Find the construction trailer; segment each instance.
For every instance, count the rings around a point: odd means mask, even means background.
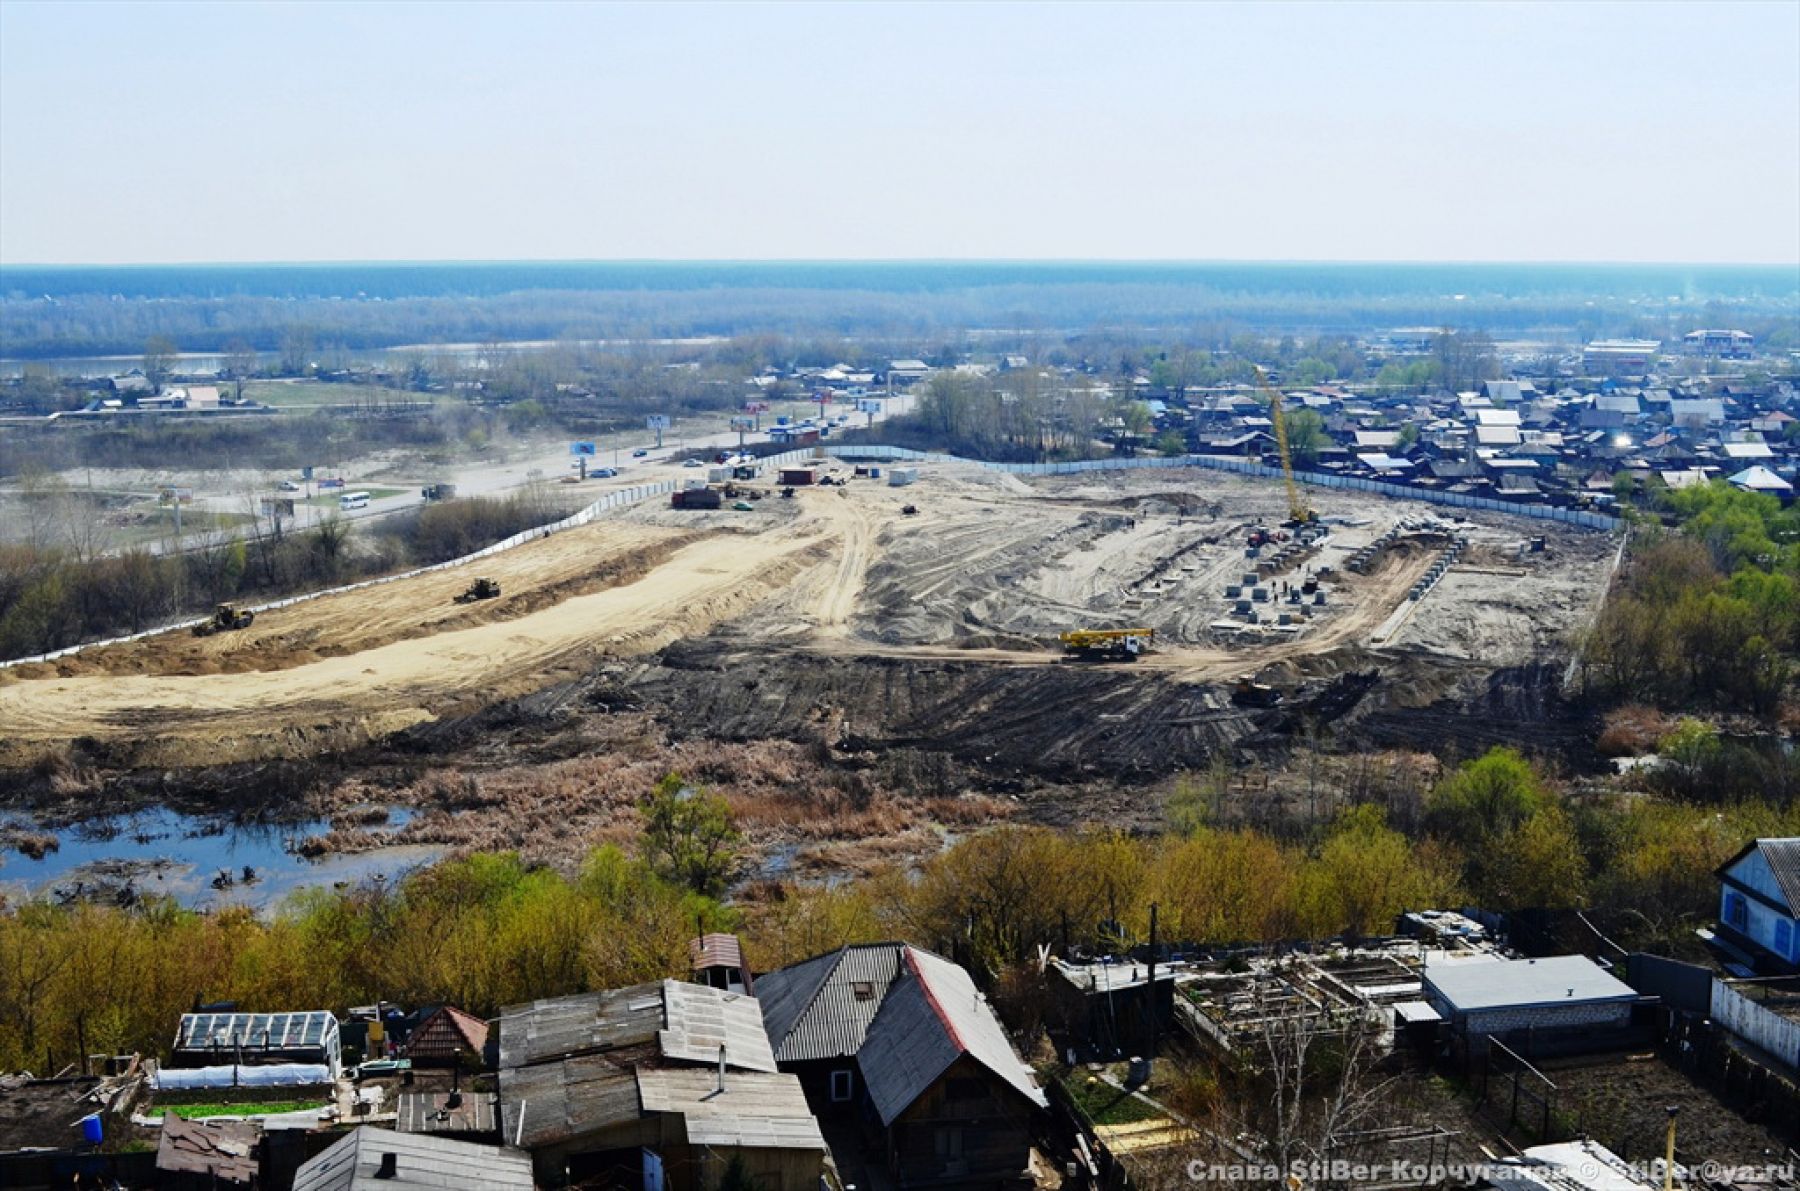
[[[900,487],[910,485],[916,482],[918,477],[918,467],[896,467],[890,469],[888,473],[888,482],[890,487]]]
[[[809,465],[781,468],[779,474],[779,483],[784,486],[793,487],[814,485],[817,481],[817,472],[816,465]]]

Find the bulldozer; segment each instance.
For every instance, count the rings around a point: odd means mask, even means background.
[[[240,610],[230,603],[222,603],[217,605],[211,618],[194,626],[192,632],[197,637],[205,637],[221,632],[245,629],[251,626],[256,614],[250,610]]]
[[[1256,707],[1273,707],[1283,699],[1281,693],[1270,685],[1256,682],[1252,676],[1246,675],[1237,679],[1232,692],[1232,701],[1240,705]]]
[[[501,591],[500,584],[487,578],[476,578],[464,592],[453,598],[456,604],[466,604],[485,599],[499,598]]]
[[[1075,630],[1062,633],[1060,639],[1066,653],[1076,658],[1088,660],[1134,660],[1153,649],[1154,630],[1147,628],[1100,630]]]

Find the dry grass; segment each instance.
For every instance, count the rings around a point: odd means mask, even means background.
[[[313,851],[360,851],[390,843],[439,845],[458,851],[517,851],[527,860],[569,869],[595,847],[611,844],[633,851],[641,828],[638,803],[666,773],[674,772],[726,799],[744,839],[747,867],[754,872],[773,853],[791,854],[794,869],[814,876],[865,872],[879,863],[923,857],[942,849],[943,828],[965,831],[1010,817],[1016,804],[969,792],[943,793],[939,781],[920,791],[890,783],[881,768],[854,768],[838,762],[819,744],[764,740],[751,742],[667,741],[647,717],[616,715],[586,724],[575,757],[491,768],[462,765],[429,770],[394,787],[352,776],[333,789],[326,800],[333,830],[306,841]],[[414,810],[411,820],[390,830],[382,807],[399,804]]]
[[[1631,704],[1620,707],[1606,714],[1603,729],[1596,741],[1596,750],[1606,756],[1636,756],[1655,752],[1659,741],[1674,728],[1676,721],[1658,710],[1644,705]]]

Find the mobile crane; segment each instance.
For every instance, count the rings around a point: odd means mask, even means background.
[[[1317,513],[1302,500],[1292,464],[1286,421],[1284,416],[1282,396],[1277,388],[1271,384],[1262,367],[1256,366],[1257,385],[1268,399],[1270,416],[1274,431],[1281,466],[1286,487],[1291,525],[1308,525],[1317,520]]]

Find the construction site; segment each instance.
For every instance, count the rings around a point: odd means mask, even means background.
[[[223,609],[197,631],[176,630],[0,671],[0,764],[30,802],[43,791],[31,774],[71,771],[130,786],[157,771],[157,794],[233,785],[230,766],[300,765],[330,788],[334,764],[419,756],[488,768],[644,750],[823,747],[809,762],[869,768],[877,758],[910,757],[893,781],[915,792],[928,769],[940,793],[1009,793],[1043,821],[1076,822],[1117,809],[1070,796],[1033,804],[1042,788],[1156,780],[1239,752],[1354,728],[1360,746],[1466,750],[1571,731],[1559,699],[1573,638],[1602,599],[1620,544],[1608,534],[1483,512],[1461,520],[1434,506],[1339,491],[1318,494],[1315,516],[1298,522],[1281,484],[1192,468],[1027,478],[966,464],[926,464],[899,485],[852,462],[822,459],[803,471],[739,484],[713,508],[663,496],[467,564],[256,612]],[[404,842],[470,843],[421,816]]]

